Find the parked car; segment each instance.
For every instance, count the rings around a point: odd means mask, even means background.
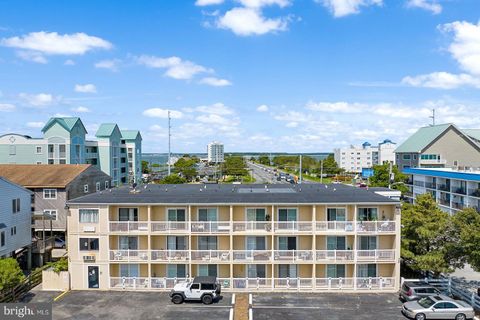
[[[57,237],[55,237],[55,242],[54,247],[57,248],[66,248],[66,243],[64,239]]]
[[[221,290],[221,286],[216,277],[206,276],[199,276],[194,278],[192,282],[183,282],[176,284],[170,293],[171,301],[175,304],[180,304],[187,300],[190,301],[194,300],[201,301],[205,304],[210,304],[216,299],[220,296]]]
[[[403,283],[399,293],[399,298],[403,301],[411,301],[418,300],[421,298],[428,296],[441,294],[441,292],[426,282],[422,281],[407,281]]]
[[[460,320],[473,319],[474,315],[474,310],[470,305],[463,301],[453,299],[443,295],[435,295],[433,296],[424,297],[417,301],[412,301],[404,303],[402,309],[402,313],[406,316],[415,320],[436,319],[451,319]]]

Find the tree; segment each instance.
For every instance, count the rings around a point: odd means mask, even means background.
[[[181,173],[188,181],[190,181],[198,175],[198,173],[196,169],[196,160],[191,158],[187,158],[181,157],[176,163],[175,161],[174,167],[177,173]]]
[[[379,165],[373,166],[374,174],[369,180],[370,182],[370,186],[375,187],[388,187],[390,183],[390,177],[389,173],[390,163],[386,163]],[[392,183],[392,187],[403,192],[408,192],[408,187],[404,183],[407,178],[403,173],[402,174],[396,165],[392,165],[392,172],[394,176],[394,179]]]
[[[452,234],[453,242],[457,244],[454,251],[459,259],[470,264],[475,271],[480,271],[480,214],[473,208],[466,208],[451,217],[453,227]]]
[[[20,283],[25,277],[17,262],[14,258],[5,258],[0,260],[0,290],[10,289],[14,287]]]
[[[267,165],[270,166],[270,158],[266,155],[261,155],[260,157],[259,155],[258,162],[263,165]]]
[[[223,164],[223,170],[224,174],[228,175],[239,176],[244,176],[248,175],[248,171],[246,169],[246,163],[243,158],[244,157],[236,156],[230,156],[225,158],[225,162]]]
[[[337,163],[333,155],[330,155],[324,159],[323,160],[323,174],[332,175],[338,174],[342,172],[344,170],[340,168],[339,168]],[[320,166],[314,170],[315,173],[320,174],[321,174],[322,170],[321,168],[322,164],[320,162]]]
[[[161,181],[160,179],[160,184],[183,184],[187,182],[185,178],[181,177],[177,174],[171,174],[171,175],[164,177]]]
[[[437,275],[443,272],[452,272],[455,268],[463,266],[462,262],[459,256],[456,243],[451,237],[452,231],[450,220],[450,216],[439,208],[431,195],[427,193],[428,194],[418,195],[414,204],[404,204],[402,211],[402,226],[401,255],[405,264],[413,270],[418,271],[430,271]]]
[[[148,174],[149,172],[150,174],[149,163],[149,162],[144,160],[141,161],[142,173]]]

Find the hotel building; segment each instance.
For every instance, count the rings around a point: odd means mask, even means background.
[[[72,289],[121,290],[170,290],[176,282],[199,275],[217,276],[224,290],[239,291],[286,291],[290,290],[313,291],[397,291],[400,280],[400,202],[366,190],[342,185],[146,185],[135,190],[123,187],[84,196],[68,202],[70,212],[68,216],[69,269]]]
[[[394,151],[396,144],[390,140],[387,139],[377,145],[379,146],[372,146],[369,142],[365,142],[360,146],[351,146],[343,148],[334,149],[334,157],[339,167],[348,172],[353,172],[358,173],[362,172],[362,169],[371,168],[375,165],[382,164],[386,162],[390,162],[395,163],[395,158]]]

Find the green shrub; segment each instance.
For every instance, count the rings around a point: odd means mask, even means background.
[[[17,262],[15,258],[5,258],[0,260],[0,290],[4,290],[13,288],[25,279],[25,277]]]

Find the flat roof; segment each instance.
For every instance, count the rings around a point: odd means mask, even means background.
[[[258,184],[241,185],[221,184],[210,185],[200,184],[165,185],[158,184],[139,185],[134,192],[130,187],[120,187],[83,196],[69,201],[69,204],[195,204],[306,204],[326,203],[333,204],[339,203],[394,204],[399,202],[363,189],[341,184],[326,185],[322,184],[308,184],[294,185],[274,184],[270,185]]]
[[[430,176],[435,177],[439,177],[453,179],[475,181],[480,181],[480,171],[463,171],[455,170],[451,168],[406,168],[402,170],[404,174],[412,174]]]

